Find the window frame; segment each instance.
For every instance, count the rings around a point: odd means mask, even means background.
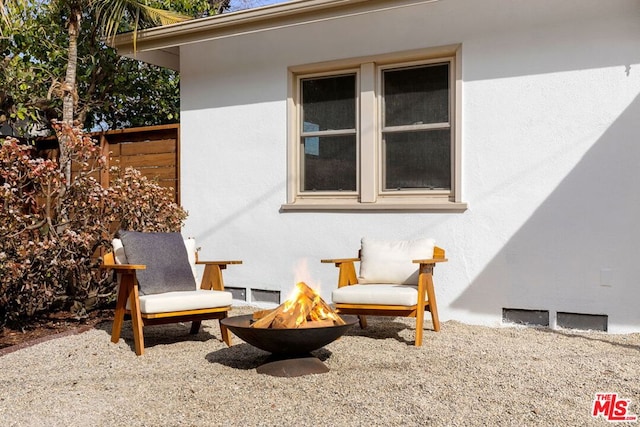
[[[337,72],[324,72],[298,75],[296,79],[297,101],[296,121],[299,147],[297,176],[298,192],[313,197],[352,197],[358,195],[360,186],[360,170],[359,166],[360,162],[359,149],[360,143],[359,126],[360,104],[360,97],[358,89],[360,85],[359,78],[359,69],[351,67]],[[306,132],[303,130],[304,110],[302,102],[302,91],[298,90],[301,86],[301,82],[306,79],[347,76],[355,74],[355,128],[354,132],[356,140],[356,190],[332,191],[323,190],[319,191],[306,191],[302,190],[305,173],[303,163],[305,153],[302,147],[302,138],[312,136],[324,136],[343,135],[352,134],[345,130]]]
[[[378,182],[378,197],[400,198],[417,197],[428,197],[435,198],[445,196],[449,197],[452,190],[412,189],[391,190],[385,188],[386,171],[385,166],[385,157],[386,153],[383,134],[388,133],[409,131],[449,129],[453,134],[455,111],[455,99],[453,87],[455,82],[454,61],[449,57],[413,61],[381,65],[377,67],[376,73],[377,79],[377,91],[379,98],[378,116],[380,125],[376,132],[379,167],[377,176]],[[448,114],[449,120],[446,122],[417,125],[393,126],[385,127],[385,105],[384,82],[383,73],[388,70],[399,70],[441,64],[449,64],[449,109]],[[452,176],[455,167],[453,154],[450,161],[450,169]],[[451,153],[453,153],[454,135],[450,136]],[[453,177],[451,177],[451,187],[453,187]]]
[[[467,204],[461,200],[461,122],[462,96],[461,44],[435,48],[421,49],[403,52],[288,67],[288,152],[287,203],[282,205],[281,211],[355,211],[368,210],[399,211],[444,211],[459,212],[467,209]],[[449,121],[451,130],[451,190],[404,189],[400,190],[384,190],[383,176],[384,156],[382,142],[383,122],[382,73],[386,70],[441,63],[450,63]],[[301,172],[301,129],[302,113],[300,82],[304,79],[327,76],[338,76],[355,72],[356,76],[356,106],[357,180],[356,191],[325,191],[309,192],[302,191]]]

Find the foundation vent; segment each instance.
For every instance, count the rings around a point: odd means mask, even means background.
[[[540,326],[549,327],[549,311],[545,310],[533,310],[523,309],[503,308],[502,322],[507,323],[512,323],[536,326]]]
[[[234,301],[235,300],[239,300],[246,301],[247,299],[247,293],[245,288],[231,287],[226,286],[225,285],[224,290],[232,293]]]
[[[608,331],[608,315],[585,314],[577,313],[557,312],[557,326],[562,328],[586,330],[604,331]]]
[[[256,289],[251,289],[251,302],[258,303],[273,303],[279,305],[280,303],[280,291],[276,291]]]

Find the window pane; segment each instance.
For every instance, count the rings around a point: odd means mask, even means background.
[[[449,64],[434,65],[395,70],[388,70],[383,73],[384,85],[384,114],[386,127],[395,126],[440,123],[445,123],[449,121]]]
[[[450,189],[451,183],[450,130],[441,130],[410,132],[396,132],[384,134],[385,152],[385,190],[404,189]]]
[[[355,129],[356,118],[356,75],[351,75],[308,79],[302,80],[303,131],[317,131],[332,130]]]
[[[304,156],[303,191],[309,191],[356,191],[356,135],[347,135],[345,136],[317,137],[302,138]]]

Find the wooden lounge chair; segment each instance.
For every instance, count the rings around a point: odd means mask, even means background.
[[[366,328],[366,315],[416,317],[415,346],[421,346],[422,342],[425,310],[430,311],[434,331],[439,331],[440,327],[433,281],[433,270],[437,262],[446,262],[445,251],[435,245],[433,239],[421,239],[409,241],[383,241],[363,238],[359,258],[323,259],[323,263],[334,263],[339,269],[338,288],[332,292],[332,300],[338,313],[359,315],[361,328]],[[356,275],[355,262],[360,262],[360,273]]]
[[[224,291],[222,272],[229,264],[241,264],[243,261],[198,261],[194,239],[183,239],[180,233],[143,233],[127,231],[120,231],[118,238],[113,240],[113,251],[104,256],[101,268],[113,270],[119,274],[119,284],[111,342],[118,343],[125,314],[130,314],[132,319],[135,353],[141,356],[144,352],[143,326],[192,321],[190,334],[198,333],[202,320],[226,318],[231,307],[232,293]],[[230,347],[232,338],[227,328],[221,324],[220,327],[223,341]],[[196,286],[196,267],[199,263],[205,266],[200,286]]]

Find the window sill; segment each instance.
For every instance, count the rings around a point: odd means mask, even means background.
[[[340,200],[328,200],[300,200],[296,202],[282,205],[280,211],[285,212],[305,211],[308,212],[362,212],[366,211],[379,212],[429,212],[460,213],[467,210],[467,203],[463,202],[454,202],[440,199],[431,201],[418,200],[397,201],[380,201],[376,203],[362,203],[354,201]]]

